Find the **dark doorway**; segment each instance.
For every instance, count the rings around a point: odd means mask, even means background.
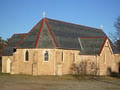
[[[118,73],[120,73],[120,63],[119,61],[118,68]]]

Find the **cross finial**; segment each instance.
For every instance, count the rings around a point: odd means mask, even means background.
[[[101,24],[100,29],[103,29],[104,26],[102,25]]]
[[[43,18],[44,17],[46,16],[46,12],[44,10],[42,14],[43,14]]]

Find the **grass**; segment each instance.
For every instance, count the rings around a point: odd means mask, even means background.
[[[2,70],[2,60],[0,60],[0,70]]]
[[[86,80],[90,80],[92,77],[89,75],[70,75],[72,74],[60,76],[47,75],[33,76],[31,75],[19,74],[12,75],[8,73],[2,73],[0,70],[0,76],[4,76],[8,77],[6,76],[11,77],[9,76],[14,77],[19,77],[17,78],[22,77],[26,78],[24,77],[31,78],[39,78],[37,79],[41,78],[39,79],[45,79],[58,80],[81,80],[79,81]],[[96,77],[98,76],[93,76]]]
[[[2,73],[2,70],[0,68],[0,76],[11,76],[11,74],[7,73]]]
[[[26,78],[24,77],[29,78],[39,78],[37,79],[41,78],[39,79],[46,79],[57,80],[61,79],[59,80],[79,80],[80,81],[85,80],[83,81],[88,80],[97,79],[102,80],[115,81],[120,81],[120,77],[119,76],[120,74],[116,74],[109,76],[98,76],[84,75],[78,74],[80,75],[69,75],[71,74],[67,75],[59,76],[48,75],[34,76],[30,75],[18,74],[12,75],[8,73],[2,73],[0,69],[0,76],[4,76],[8,77],[6,76],[11,77],[16,77],[21,78],[19,77],[23,78],[22,77]]]
[[[0,72],[0,90],[74,90],[72,89],[77,90],[107,90],[107,89],[111,90],[115,89],[116,90],[120,90],[120,79],[116,77],[108,76],[99,76],[101,77],[97,76],[83,75],[71,75],[55,76],[48,75],[40,76],[24,75],[20,74],[16,75],[5,74]]]

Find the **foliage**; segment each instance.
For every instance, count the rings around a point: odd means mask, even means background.
[[[7,40],[3,40],[1,36],[0,38],[0,53],[1,53],[3,49],[7,44],[9,40],[9,37]]]
[[[3,49],[7,43],[9,39],[6,40],[6,41],[1,38],[3,37],[0,37],[0,67],[1,69],[2,62],[1,61],[2,59],[1,54]]]
[[[115,44],[119,51],[120,49],[120,16],[118,16],[118,18],[116,20],[114,25],[116,29],[116,36],[112,37],[115,39]],[[112,34],[112,36],[113,36],[113,35]]]
[[[114,43],[118,50],[120,51],[120,38],[118,41],[117,39]]]
[[[3,41],[2,37],[0,37],[0,54],[1,52],[4,47],[4,39]],[[0,59],[1,61],[1,56]]]
[[[78,64],[74,63],[71,68],[73,71],[75,75],[81,74],[86,75],[88,74],[93,75],[97,75],[98,70],[99,70],[96,63],[94,62],[80,61],[80,63]]]
[[[114,25],[115,27],[117,32],[116,32],[118,36],[119,40],[120,38],[120,15],[116,20]]]
[[[2,51],[4,44],[4,42],[0,36],[0,53]]]

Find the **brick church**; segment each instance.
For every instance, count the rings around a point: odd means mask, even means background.
[[[20,34],[14,34],[9,41],[7,46],[5,47],[3,52],[2,53],[2,72],[4,73],[17,74],[40,75],[57,75],[72,74],[75,72],[70,68],[75,64],[79,66],[80,63],[85,61],[86,63],[86,72],[89,74],[91,70],[95,69],[90,67],[93,63],[93,67],[99,68],[98,69],[96,73],[98,74],[96,75],[106,75],[111,74],[107,71],[119,73],[120,71],[120,54],[119,52],[107,36],[103,31],[102,29],[98,29],[96,28],[79,25],[72,23],[55,20],[47,18],[42,18],[28,33]]]

